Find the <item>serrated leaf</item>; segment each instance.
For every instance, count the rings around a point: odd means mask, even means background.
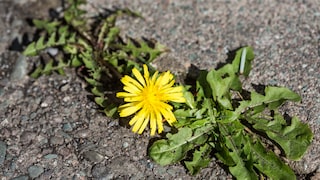
[[[183,159],[188,151],[192,148],[192,144],[188,143],[188,138],[189,140],[192,136],[192,130],[189,128],[180,128],[177,134],[167,134],[168,140],[163,139],[161,140],[156,141],[149,149],[149,156],[160,165],[166,165],[174,163],[179,161]]]
[[[209,132],[212,131],[213,127],[212,125],[208,125],[195,130],[194,135],[192,129],[187,127],[180,128],[178,132],[175,134],[168,134],[167,136],[167,140],[162,139],[155,142],[149,149],[149,156],[160,165],[166,165],[174,163],[179,161],[183,159],[189,150],[197,146],[202,144],[206,141],[208,137],[207,133],[211,133]]]
[[[49,38],[48,43],[47,41],[47,46],[54,46],[56,43],[55,39],[56,41],[56,32],[53,32]]]
[[[50,59],[49,61],[45,66],[42,72],[44,74],[48,75],[52,72],[53,66],[53,61],[54,63],[53,59]]]
[[[42,36],[37,40],[37,41],[35,45],[35,48],[38,49],[45,49],[46,47],[44,45],[44,38],[46,37]]]
[[[221,129],[222,134],[225,138],[225,146],[226,146],[225,150],[229,149],[228,150],[224,156],[227,156],[229,162],[231,158],[235,165],[229,167],[230,173],[238,179],[258,179],[258,177],[256,173],[253,168],[253,163],[250,157],[246,155],[246,153],[250,147],[250,143],[247,136],[244,135],[243,126],[239,121],[235,121],[232,123],[227,124],[229,125],[221,124],[219,126],[220,131]],[[224,157],[222,156],[217,156],[220,157]]]
[[[61,45],[66,43],[66,37],[68,33],[68,32],[65,31],[61,33],[59,38],[57,42],[58,44],[62,44]]]
[[[93,55],[89,54],[88,53],[88,52],[84,53],[81,53],[79,56],[83,62],[85,66],[89,69],[93,70],[96,69],[97,66],[95,62],[92,58],[91,56]]]
[[[107,103],[104,97],[95,97],[94,99],[97,104],[102,107],[106,107],[107,105]]]
[[[48,33],[49,34],[53,33],[56,29],[56,27],[60,25],[60,22],[58,21],[54,21],[50,22],[47,20],[41,20],[35,19],[34,18],[33,23],[38,29],[45,29]]]
[[[118,36],[120,32],[120,28],[116,27],[111,27],[109,31],[106,38],[104,38],[104,42],[105,44],[104,49],[106,50],[113,41],[114,43],[114,41]]]
[[[40,77],[42,73],[42,68],[44,68],[40,65],[29,75],[33,78],[36,78]]]
[[[63,48],[64,52],[70,54],[76,55],[77,57],[78,50],[76,46],[71,44],[66,44]]]
[[[117,113],[118,107],[117,106],[113,104],[109,104],[104,110],[104,114],[105,112],[106,116],[111,117],[116,117],[114,116],[118,114]]]
[[[153,47],[149,45],[146,41],[142,40],[129,39],[126,45],[120,45],[122,44],[117,45],[117,47],[123,50],[132,54],[133,58],[137,59],[136,60],[141,62],[147,64],[151,63],[153,60],[161,54],[169,50],[163,45],[162,45],[159,43],[158,42],[154,43]]]
[[[91,78],[85,77],[85,79],[90,85],[95,86],[101,86],[103,85],[99,82]]]
[[[299,160],[303,155],[306,151],[312,141],[313,136],[312,132],[308,126],[308,125],[301,122],[299,120],[297,117],[292,117],[291,124],[287,124],[286,121],[280,113],[276,112],[275,113],[273,120],[269,120],[261,117],[257,115],[248,119],[249,123],[251,123],[256,130],[265,132],[269,138],[276,142],[283,149],[285,153],[286,157],[292,160]]]
[[[209,164],[211,159],[210,157],[210,153],[212,149],[212,148],[209,144],[205,144],[198,149],[200,150],[195,150],[195,152],[193,154],[192,161],[184,161],[185,164],[190,173],[193,175],[199,172],[200,169],[205,167]]]
[[[32,42],[32,43],[28,45],[26,49],[24,50],[23,54],[27,56],[33,56],[37,55],[37,51],[35,47],[35,42]]]
[[[74,67],[79,67],[79,66],[83,65],[82,61],[79,59],[77,55],[73,55],[71,58],[71,66]]]
[[[104,96],[104,93],[100,91],[98,87],[95,87],[91,89],[91,91],[94,95],[102,97]]]
[[[63,76],[65,76],[66,75],[64,69],[63,68],[59,68],[55,71],[59,72],[57,73]]]
[[[288,100],[293,101],[300,101],[301,99],[299,95],[290,90],[286,88],[280,87],[273,87],[269,86],[265,88],[265,96],[254,92],[251,93],[251,100],[246,101],[242,101],[240,102],[240,106],[234,111],[238,113],[239,113],[250,110],[252,114],[255,114],[263,111],[265,106],[266,107],[267,107],[271,110],[275,109],[282,105],[284,102]]]

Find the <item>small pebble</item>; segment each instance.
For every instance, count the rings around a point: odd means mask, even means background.
[[[64,138],[63,137],[53,136],[55,137],[51,137],[50,140],[50,144],[53,145],[60,145],[64,143]]]
[[[82,129],[82,130],[77,131],[75,135],[75,137],[80,138],[85,138],[89,137],[90,133],[90,130],[86,129]]]
[[[63,126],[63,131],[67,132],[71,132],[73,129],[70,123],[65,123]]]
[[[41,106],[43,108],[48,107],[48,103],[45,102],[41,103],[40,107]]]
[[[61,91],[64,92],[68,90],[69,88],[70,90],[70,85],[68,84],[66,84],[61,87]]]
[[[22,115],[20,118],[21,121],[25,121],[29,120],[29,117],[25,115]]]
[[[40,166],[39,166],[33,165],[35,166],[30,166],[28,169],[29,176],[32,178],[35,178],[39,176],[44,172],[44,168],[43,168]]]
[[[108,176],[110,170],[104,165],[103,166],[100,162],[100,164],[97,164],[92,167],[92,172],[91,170],[93,178],[102,179],[106,178],[106,176]]]
[[[129,145],[129,143],[128,142],[124,142],[122,146],[123,148],[127,148]]]
[[[35,140],[36,134],[30,131],[25,131],[21,134],[20,138],[20,142],[21,140],[22,144],[29,144],[34,138]]]
[[[60,123],[64,120],[60,117],[56,117],[53,119],[55,123]]]
[[[58,157],[58,155],[56,154],[48,154],[43,157],[46,159],[57,159]]]
[[[56,48],[47,48],[46,50],[50,55],[55,56],[58,54],[58,49]]]
[[[87,151],[85,152],[84,153],[84,157],[90,161],[98,163],[101,162],[104,158],[104,156],[94,151]]]
[[[152,162],[148,162],[147,164],[147,168],[151,169],[155,166],[154,165]]]
[[[63,98],[64,103],[65,102],[69,102],[71,98],[69,97],[71,96],[67,96]]]
[[[37,113],[33,112],[30,114],[30,119],[34,119],[37,115]]]
[[[65,132],[61,130],[60,131],[59,129],[58,134],[64,138],[64,142],[68,143],[69,142],[73,140],[73,139],[70,135]]]

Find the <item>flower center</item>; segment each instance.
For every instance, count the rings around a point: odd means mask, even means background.
[[[145,99],[143,100],[147,103],[145,104],[151,105],[155,103],[155,102],[159,102],[161,99],[161,95],[159,93],[158,89],[155,87],[146,87],[144,90],[143,95]]]

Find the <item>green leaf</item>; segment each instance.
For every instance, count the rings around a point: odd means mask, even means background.
[[[288,166],[277,157],[274,152],[266,150],[264,146],[258,141],[256,142],[252,143],[250,149],[250,153],[252,156],[254,162],[254,166],[261,172],[272,179],[288,179],[292,180],[296,179],[296,177],[294,173],[290,168],[289,166]]]
[[[38,49],[45,49],[46,47],[44,45],[44,36],[43,36],[41,37],[40,37],[36,43],[35,47]]]
[[[51,74],[51,73],[53,69],[53,61],[54,63],[53,59],[50,59],[49,61],[45,66],[42,72],[43,73],[47,75]]]
[[[38,29],[44,29],[50,34],[52,33],[56,30],[57,26],[58,26],[62,23],[58,21],[54,21],[50,22],[47,20],[39,20],[35,19],[34,18],[33,23]]]
[[[30,43],[24,51],[23,54],[27,56],[36,56],[37,55],[37,51],[35,47],[35,42],[31,42],[33,43]]]
[[[212,97],[212,91],[209,84],[208,83],[207,78],[208,72],[203,70],[201,71],[200,72],[198,79],[197,77],[196,85],[197,93],[197,97],[196,101],[199,102],[204,98],[208,98]]]
[[[92,59],[92,55],[90,54],[88,53],[90,52],[84,52],[79,55],[79,56],[83,62],[85,66],[89,69],[93,70],[97,68],[97,66],[96,62]]]
[[[94,95],[102,97],[104,96],[104,93],[102,92],[101,91],[98,87],[95,87],[91,89],[91,91]]]
[[[56,43],[56,32],[53,32],[49,38],[49,39],[47,43],[47,47],[51,47],[55,45]],[[40,48],[36,46],[38,50],[39,49],[43,49],[46,47]]]
[[[230,96],[229,94],[230,88],[231,85],[234,77],[234,75],[226,77],[223,78],[224,74],[222,74],[219,72],[215,70],[210,70],[207,76],[207,81],[211,87],[213,99],[219,102],[219,104],[228,109],[232,109],[232,106]]]
[[[271,110],[273,110],[277,108],[282,105],[285,101],[289,100],[294,101],[300,101],[301,99],[299,95],[290,90],[286,88],[280,87],[273,87],[269,86],[265,88],[265,96],[254,92],[251,93],[251,100],[246,101],[242,101],[240,102],[240,106],[234,111],[238,113],[244,112],[246,111],[252,113],[250,114],[255,114],[263,111],[265,107],[267,107]]]
[[[183,159],[186,155],[189,150],[199,145],[201,145],[206,141],[208,137],[208,133],[212,131],[214,127],[210,124],[207,125],[197,129],[193,132],[191,128],[186,127],[180,128],[176,134],[167,134],[167,140],[164,139],[156,141],[149,149],[149,156],[160,165],[166,165],[174,163],[179,161]]]
[[[106,107],[107,105],[107,103],[104,97],[95,97],[94,99],[97,104],[102,107]]]
[[[81,60],[79,59],[77,55],[72,55],[71,58],[71,66],[74,67],[78,67],[82,65],[83,64]]]
[[[192,109],[194,109],[196,105],[195,100],[194,102],[194,97],[192,93],[188,91],[185,91],[184,94],[184,96],[186,100],[186,104]]]
[[[136,59],[137,62],[139,62],[147,64],[151,63],[153,60],[161,54],[168,51],[168,49],[163,45],[157,42],[152,44],[152,45],[144,40],[141,40],[129,39],[126,45],[120,45],[122,44],[114,45],[115,46],[131,54],[134,59]]]
[[[253,168],[253,164],[252,160],[250,156],[247,152],[251,151],[250,150],[250,142],[248,136],[245,135],[243,130],[244,128],[242,124],[238,121],[234,121],[233,123],[229,123],[228,125],[224,124],[219,124],[219,128],[222,134],[221,135],[225,137],[225,148],[220,148],[222,149],[229,150],[226,152],[222,152],[227,154],[218,156],[218,157],[222,157],[226,156],[229,162],[231,158],[234,163],[234,165],[229,167],[230,173],[238,179],[258,179],[257,175]],[[223,143],[222,146],[224,146]]]
[[[29,75],[33,78],[36,78],[40,77],[42,73],[42,68],[44,68],[40,65]]]
[[[168,134],[167,136],[168,140],[164,140],[164,139],[156,141],[150,148],[149,151],[149,156],[160,165],[166,165],[174,163],[179,161],[183,159],[188,151],[192,148],[192,146],[188,141],[192,136],[192,130],[189,128],[180,128],[178,132],[178,133],[171,135],[173,134]]]
[[[112,27],[109,31],[106,38],[105,37],[104,42],[105,44],[104,49],[107,49],[111,43],[113,43],[117,38],[120,32],[120,28],[116,27]]]
[[[193,175],[199,172],[200,169],[205,167],[209,164],[211,159],[210,157],[210,153],[212,149],[212,147],[208,144],[207,143],[202,146],[201,146],[199,150],[196,150],[194,151],[192,161],[184,161],[185,164],[190,173]]]
[[[86,77],[85,78],[85,79],[90,85],[95,86],[102,86],[102,83],[99,82],[94,79]]]
[[[61,37],[57,42],[56,39],[56,32],[53,32],[49,37],[48,41],[46,43],[45,40],[45,36],[41,36],[36,42],[33,42],[27,46],[28,47],[24,50],[23,54],[27,56],[33,56],[37,55],[40,51],[47,49],[46,48],[59,46],[64,45],[65,45],[66,41],[64,36],[63,33]],[[64,39],[61,39],[62,38]]]
[[[115,117],[117,114],[118,109],[117,105],[113,104],[109,104],[109,106],[108,104],[106,108],[105,106],[104,113],[107,115],[105,116],[111,117]]]
[[[275,112],[272,120],[266,119],[262,115],[258,115],[251,117],[247,117],[248,122],[251,123],[256,130],[265,132],[269,138],[276,142],[280,147],[284,150],[286,157],[292,160],[299,160],[303,155],[306,151],[312,141],[313,135],[311,130],[308,125],[301,122],[299,120],[297,117],[292,117],[291,124],[287,124],[286,120],[283,117],[279,112]]]

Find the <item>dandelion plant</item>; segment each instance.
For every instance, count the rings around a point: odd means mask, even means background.
[[[100,14],[92,19],[79,5],[86,4],[86,0],[68,0],[68,6],[64,11],[62,17],[49,20],[32,20],[39,33],[35,41],[28,45],[23,54],[29,56],[41,56],[43,61],[36,65],[30,76],[36,78],[42,75],[48,75],[55,72],[66,76],[65,68],[76,68],[79,75],[86,83],[96,102],[107,116],[126,118],[134,133],[142,134],[150,123],[150,134],[161,138],[153,143],[148,149],[148,155],[156,162],[161,165],[181,163],[188,169],[191,174],[195,174],[208,165],[214,156],[221,163],[228,167],[228,171],[237,179],[257,179],[267,177],[274,179],[295,179],[295,173],[282,159],[299,160],[307,150],[312,141],[313,135],[307,124],[301,122],[298,117],[287,118],[280,113],[279,108],[287,101],[297,102],[301,100],[300,96],[294,92],[284,87],[265,86],[264,92],[259,92],[243,89],[240,76],[248,76],[251,69],[251,62],[254,58],[253,48],[249,47],[243,47],[237,50],[232,62],[217,69],[201,70],[192,84],[175,84],[175,77],[170,71],[162,72],[157,71],[151,64],[160,54],[167,51],[166,47],[152,40],[124,37],[120,36],[120,28],[116,26],[117,19],[124,15],[133,17],[142,18],[139,14],[127,9],[120,9]],[[270,147],[277,147],[282,151],[281,155],[276,154]],[[164,123],[171,125],[171,131],[164,132]],[[53,47],[59,51],[58,55],[48,54]]]

